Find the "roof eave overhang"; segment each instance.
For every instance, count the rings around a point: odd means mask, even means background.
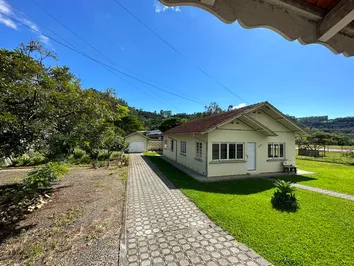
[[[304,128],[303,128],[295,122],[290,119],[287,117],[281,112],[275,108],[271,105],[267,104],[262,110],[266,113],[271,117],[294,133],[297,134],[304,135],[308,135],[308,134]]]
[[[169,133],[167,134],[163,133],[162,136],[171,136],[178,135],[193,134],[204,134],[204,132],[185,132],[181,133]]]
[[[150,139],[148,137],[143,134],[139,132],[135,132],[130,134],[124,137],[127,138],[134,135],[138,135],[143,137],[147,139]]]
[[[161,3],[168,6],[193,6],[201,8],[211,13],[226,23],[232,23],[238,21],[241,26],[247,29],[261,27],[274,30],[286,39],[290,41],[298,40],[303,45],[318,43],[324,45],[336,54],[342,53],[346,56],[354,56],[354,25],[352,22],[354,18],[354,1],[348,1],[342,0],[328,12],[319,8],[312,6],[301,0],[239,0],[235,1],[225,0],[160,0]]]
[[[256,131],[266,136],[278,136],[275,132],[271,130],[263,124],[255,119],[246,115],[243,115],[238,118],[238,120],[239,120],[252,128]]]
[[[242,113],[243,114],[237,114],[229,119],[224,121],[223,122],[216,125],[204,131],[202,134],[208,133],[220,127],[229,123],[243,115],[245,115],[256,110],[261,107],[264,106],[265,103],[263,103],[259,105]]]

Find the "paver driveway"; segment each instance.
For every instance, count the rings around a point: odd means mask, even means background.
[[[131,155],[127,193],[126,221],[121,244],[120,265],[167,265],[171,266],[178,265],[206,265],[210,266],[217,265],[269,265],[271,264],[244,245],[234,240],[235,239],[215,224],[202,212],[181,192],[177,189],[160,173],[150,163],[145,161],[140,155]]]

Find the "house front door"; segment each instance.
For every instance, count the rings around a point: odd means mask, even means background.
[[[256,170],[256,143],[248,143],[248,170],[251,171]]]

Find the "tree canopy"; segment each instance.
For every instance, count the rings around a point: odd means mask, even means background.
[[[163,120],[159,126],[159,130],[161,130],[163,132],[187,122],[187,119],[185,119],[177,117],[171,117]]]
[[[143,128],[141,123],[128,107],[125,101],[117,98],[113,89],[108,89],[102,92],[92,88],[88,89],[83,88],[79,79],[72,74],[67,66],[48,66],[43,63],[48,58],[57,59],[54,54],[46,50],[35,40],[26,45],[22,44],[19,48],[12,51],[0,48],[0,127],[1,131],[0,146],[0,156],[8,156],[12,154],[21,154],[30,150],[38,150],[50,157],[62,156],[70,152],[76,147],[80,147],[89,151],[103,147],[103,139],[113,131],[118,137]]]

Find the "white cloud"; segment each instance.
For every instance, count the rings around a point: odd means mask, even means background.
[[[23,18],[21,19],[23,23],[27,24],[32,30],[34,32],[39,35],[39,39],[42,43],[49,44],[49,38],[39,33],[38,31],[40,31],[40,30],[36,24],[29,20],[25,18]]]
[[[0,0],[0,12],[4,13],[5,14],[10,15],[14,13],[10,10],[12,9],[10,5],[3,0]]]
[[[154,0],[154,2],[155,12],[158,13],[164,12],[168,10],[169,10],[177,12],[181,12],[181,10],[179,6],[166,6],[162,4],[156,0]]]
[[[12,9],[10,5],[3,0],[0,0],[0,12],[5,14],[6,15],[13,15]],[[17,29],[17,25],[11,20],[4,16],[0,14],[0,22],[8,27],[13,29]]]
[[[245,107],[247,104],[243,103],[242,103],[238,105],[233,107],[232,109],[237,109]]]
[[[5,17],[0,14],[0,23],[1,23],[7,26],[8,27],[16,30],[17,29],[17,25],[12,21]]]
[[[0,12],[1,12],[14,18],[28,25],[32,30],[34,32],[39,35],[39,40],[43,43],[48,45],[49,43],[49,38],[39,33],[40,30],[36,24],[30,20],[26,18],[25,18],[23,13],[15,13],[11,5],[4,0],[0,0]],[[17,24],[8,18],[0,14],[0,23],[4,24],[6,26],[15,30],[19,29],[18,28]]]

